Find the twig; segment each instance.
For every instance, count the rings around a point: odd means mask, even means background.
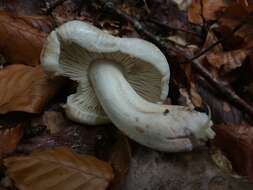
[[[161,22],[155,19],[151,18],[150,20],[149,18],[149,21],[160,26],[169,29],[167,30],[179,31],[184,33],[191,34],[191,35],[199,37],[199,38],[202,37],[201,35],[196,32],[186,30],[182,28],[174,27],[170,26],[167,24]]]
[[[140,34],[144,34],[148,39],[154,43],[165,52],[170,51],[171,55],[175,56],[177,55],[181,55],[182,53],[182,52],[175,48],[174,48],[172,44],[169,47],[168,43],[169,45],[168,41],[167,43],[161,40],[161,38],[148,31],[138,20],[132,17],[123,11],[119,9],[115,6],[113,2],[106,0],[99,0],[102,4],[104,9],[105,9],[116,14],[133,25],[136,31],[140,33]]]
[[[189,59],[190,62],[191,60],[191,62],[196,59],[200,57],[206,53],[211,50],[215,47],[221,43],[223,43],[225,40],[225,38],[220,38],[222,39],[218,40],[209,46],[205,49],[201,51],[194,56]],[[232,34],[236,33],[238,31],[248,22],[249,22],[249,19],[248,18],[252,16],[252,13],[248,15],[241,21],[243,22],[241,22],[232,30]]]
[[[200,64],[198,59],[197,58],[193,59],[186,55],[182,55],[182,51],[176,50],[176,48],[172,46],[168,43],[161,41],[159,37],[156,36],[152,33],[147,30],[146,29],[138,20],[132,17],[126,13],[117,8],[111,1],[105,0],[99,0],[101,4],[102,2],[105,8],[112,12],[116,14],[120,17],[131,23],[134,26],[136,30],[152,40],[153,42],[163,49],[171,50],[175,53],[179,53],[182,56],[187,60],[192,62],[192,66],[211,84],[225,97],[231,102],[238,106],[251,116],[253,116],[253,107],[250,105],[245,101],[238,96],[231,88],[231,87],[216,79]],[[219,43],[218,41],[210,47],[208,47],[209,50]],[[235,30],[239,30],[240,26],[239,28]]]

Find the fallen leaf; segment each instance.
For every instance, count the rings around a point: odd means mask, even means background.
[[[235,50],[227,52],[214,53],[210,53],[207,57],[208,62],[213,66],[217,68],[219,68],[223,67],[224,71],[227,72],[228,72],[236,68],[240,67],[247,56],[247,51],[244,49],[238,49],[240,50]]]
[[[192,4],[188,10],[188,20],[193,23],[196,24],[203,24],[204,21],[209,21],[216,20],[219,16],[218,12],[219,13],[222,12],[228,5],[225,0],[194,0]]]
[[[22,137],[23,131],[23,129],[21,125],[17,125],[16,127],[8,128],[0,128],[0,159],[3,156],[8,154],[14,151],[15,150],[18,143]]]
[[[188,12],[188,18],[189,22],[196,24],[203,24],[202,11],[201,2],[200,4],[201,0],[193,0],[192,5],[189,7]]]
[[[0,13],[0,52],[5,58],[9,63],[15,63],[31,65],[38,65],[39,63],[40,53],[42,49],[44,41],[47,35],[46,33],[42,32],[28,23],[28,17],[24,20],[20,17],[14,16],[2,11]],[[32,22],[35,23],[35,21]]]
[[[220,13],[229,5],[226,2],[226,0],[203,0],[203,17],[204,17],[206,21],[210,21],[215,20],[219,17],[219,13]]]
[[[202,48],[202,50],[205,50],[206,49],[217,42],[218,42],[218,38],[217,37],[212,30],[209,30],[206,37],[204,44]],[[212,48],[212,52],[214,53],[215,51],[215,53],[220,52],[224,49],[223,48],[221,44],[220,44],[216,45],[216,46]]]
[[[43,122],[44,124],[50,132],[50,134],[55,134],[59,132],[63,129],[66,124],[65,122],[66,122],[64,118],[62,113],[61,112],[51,111],[46,111],[43,115]]]
[[[111,190],[116,189],[124,182],[127,175],[132,156],[131,149],[128,138],[122,134],[119,134],[116,142],[112,148],[112,152],[110,156],[110,162],[113,168],[115,173],[115,177],[113,181],[111,186]]]
[[[211,157],[217,166],[223,171],[229,174],[231,174],[233,175],[234,172],[233,169],[231,162],[228,159],[222,152],[221,150],[215,147],[216,148],[213,148],[211,155]]]
[[[250,180],[253,181],[253,128],[252,126],[244,125],[226,125],[223,124],[219,125],[215,125],[214,128],[216,135],[214,142],[223,152],[228,159],[232,162],[232,165],[235,171],[244,176],[249,176]]]
[[[195,107],[201,107],[203,102],[201,97],[197,91],[196,85],[192,82],[190,84],[190,87],[191,85],[190,90],[191,100]]]
[[[179,100],[178,100],[180,104],[181,105],[185,105],[192,109],[194,109],[194,106],[191,100],[189,92],[186,90],[188,89],[182,88],[179,89],[180,96]]]
[[[109,185],[113,178],[113,171],[110,165],[103,161],[99,160],[92,156],[84,155],[80,155],[75,153],[69,149],[64,147],[38,152],[34,152],[29,156],[11,157],[4,160],[4,164],[7,168],[7,174],[10,178],[14,180],[16,186],[21,190],[47,190],[51,189],[72,190],[78,189],[97,190],[104,190]]]
[[[33,67],[24,65],[10,65],[1,70],[0,71],[0,114],[4,114],[13,111],[20,111],[32,113],[37,113],[41,112],[48,101],[52,98],[59,88],[62,82],[58,80],[49,79],[48,77],[40,66]]]
[[[188,9],[187,8],[191,5],[192,1],[193,0],[173,0],[177,5],[179,9],[184,11]]]
[[[187,41],[186,43],[185,39],[181,38],[183,37],[177,36],[170,36],[166,38],[168,39],[166,40],[168,40],[175,43],[176,44],[182,46],[186,46],[187,45]]]

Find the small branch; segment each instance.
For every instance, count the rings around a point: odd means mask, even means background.
[[[194,56],[189,59],[190,62],[191,60],[191,62],[200,57],[206,53],[211,50],[215,47],[221,43],[223,43],[225,40],[225,38],[220,38],[222,39],[218,40],[205,49],[201,51]],[[232,30],[232,34],[234,34],[238,31],[248,22],[249,22],[249,19],[252,15],[252,13],[248,15],[241,21],[243,22],[241,22]]]
[[[231,102],[238,106],[242,109],[247,113],[252,116],[253,116],[253,107],[244,100],[234,92],[234,90],[229,86],[223,82],[216,79],[200,64],[198,60],[196,60],[192,62],[193,67],[212,85],[218,91]]]
[[[238,96],[231,88],[231,87],[216,79],[210,74],[206,68],[201,65],[197,59],[198,57],[194,58],[194,59],[184,54],[176,48],[171,44],[161,41],[161,39],[150,32],[136,19],[132,17],[126,13],[117,8],[111,1],[105,0],[99,0],[103,5],[105,9],[106,9],[124,19],[133,25],[136,30],[140,33],[143,34],[150,39],[157,45],[164,50],[167,50],[172,51],[177,54],[184,57],[186,60],[192,62],[192,66],[211,84],[213,85],[215,89],[216,89],[225,97],[231,102],[238,106],[251,116],[253,116],[253,107],[250,105],[245,101]],[[213,44],[205,50],[203,51],[208,51],[221,42],[218,41],[217,42]],[[235,31],[238,31],[241,27],[240,25]]]
[[[161,22],[155,19],[151,18],[150,20],[149,18],[149,21],[160,26],[168,29],[169,30],[178,31],[188,34],[199,37],[200,39],[202,36],[196,32],[186,30],[182,28],[174,27],[170,26],[167,24]]]

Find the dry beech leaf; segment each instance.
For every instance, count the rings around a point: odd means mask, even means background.
[[[217,68],[221,68],[221,66],[223,67],[224,71],[228,72],[236,68],[241,66],[244,60],[246,59],[247,55],[247,51],[243,49],[238,49],[240,50],[235,50],[227,52],[214,53],[210,53],[207,57],[208,62],[213,66]]]
[[[127,178],[128,171],[132,156],[131,149],[131,145],[130,147],[129,141],[127,137],[120,133],[117,138],[117,140],[112,149],[112,152],[110,156],[110,162],[115,172],[115,178],[112,183],[111,188],[112,189],[117,189],[122,185],[125,180],[126,176]]]
[[[61,112],[51,111],[46,111],[43,115],[43,124],[48,128],[46,129],[50,131],[50,134],[55,134],[61,131],[64,127],[65,125],[66,127],[66,121],[62,113]]]
[[[13,63],[25,64],[34,66],[39,64],[40,53],[45,39],[47,34],[40,31],[28,23],[27,18],[24,20],[20,17],[13,16],[5,12],[1,11],[0,14],[0,52],[5,58],[8,62]]]
[[[203,20],[201,10],[202,10],[200,1],[202,0],[193,0],[192,5],[189,7],[188,12],[188,18],[189,22],[196,24],[203,24]]]
[[[0,114],[4,114],[13,111],[22,111],[32,113],[38,113],[42,111],[45,105],[54,95],[61,85],[61,81],[56,80],[48,79],[48,77],[40,66],[33,67],[24,65],[10,65],[1,70],[0,71]]]
[[[226,2],[226,0],[203,0],[203,17],[208,21],[215,20],[217,19],[219,15],[218,13],[223,11],[228,5]]]
[[[205,42],[202,48],[202,50],[206,49],[210,46],[217,42],[218,40],[218,39],[212,30],[209,30],[205,40]],[[223,51],[223,48],[221,44],[216,45],[213,49],[212,47],[212,52],[219,52]]]
[[[14,151],[15,150],[18,143],[22,137],[23,131],[23,127],[22,129],[21,125],[17,125],[16,127],[8,128],[0,128],[0,159],[3,156],[8,154]]]
[[[194,105],[194,106],[199,107],[201,107],[203,102],[201,97],[197,91],[196,85],[192,82],[190,82],[190,90],[191,100]]]
[[[4,160],[4,164],[7,168],[7,175],[12,179],[13,179],[17,187],[21,190],[78,190],[76,189],[85,190],[105,190],[113,178],[113,171],[110,165],[103,161],[101,161],[92,156],[84,155],[79,155],[67,148],[56,148],[58,149],[47,150],[39,152],[34,152],[29,156],[11,157]]]
[[[228,6],[225,0],[194,0],[190,8],[188,10],[188,20],[193,23],[196,24],[201,24],[205,21],[202,20],[209,21],[215,20],[217,19],[219,14],[217,13],[221,12]]]
[[[247,176],[253,181],[253,128],[252,126],[242,125],[225,125],[223,124],[219,125],[213,126],[216,133],[216,138],[215,136],[214,142],[225,154],[225,155],[232,163],[234,170],[240,174],[240,175]]]

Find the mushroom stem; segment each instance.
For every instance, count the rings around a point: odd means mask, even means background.
[[[173,152],[190,151],[195,146],[199,144],[202,140],[206,140],[213,137],[214,133],[210,127],[211,122],[206,114],[194,111],[182,106],[162,105],[151,103],[147,101],[137,94],[124,77],[123,70],[119,65],[107,60],[97,60],[91,64],[89,75],[92,85],[99,100],[104,110],[108,116],[116,126],[120,130],[132,139],[146,146],[162,151]]]

